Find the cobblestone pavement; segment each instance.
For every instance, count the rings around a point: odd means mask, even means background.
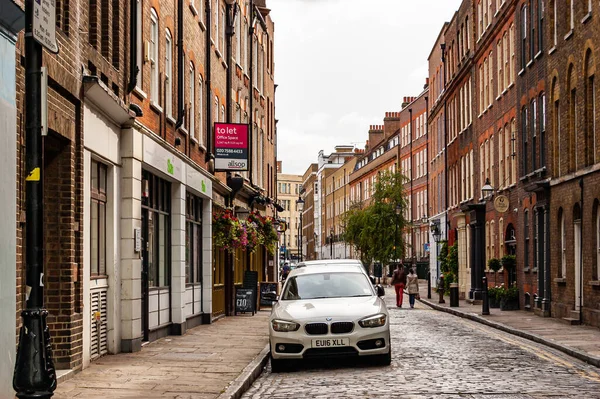
[[[433,310],[419,303],[412,309],[392,307],[393,295],[389,289],[386,299],[390,308],[393,356],[392,365],[387,367],[371,366],[362,362],[357,365],[342,362],[303,364],[286,373],[272,374],[269,365],[263,374],[246,393],[242,398],[478,398],[493,399],[558,398],[600,398],[600,369],[582,362],[558,351],[477,323]]]

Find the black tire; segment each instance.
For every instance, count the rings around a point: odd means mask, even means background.
[[[392,356],[391,351],[391,347],[387,354],[375,355],[374,354],[373,359],[374,363],[380,366],[388,366],[391,364]]]
[[[279,373],[287,370],[288,368],[288,363],[286,360],[282,359],[274,359],[271,355],[271,369],[272,373]]]

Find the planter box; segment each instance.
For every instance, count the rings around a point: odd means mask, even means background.
[[[500,309],[504,311],[505,310],[519,310],[519,303],[518,298],[512,299],[506,299],[502,298],[500,301]]]
[[[500,303],[497,299],[496,297],[489,297],[489,307],[492,308],[500,308]]]

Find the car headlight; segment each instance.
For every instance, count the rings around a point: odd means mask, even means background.
[[[364,328],[369,328],[380,327],[385,325],[387,316],[384,314],[375,314],[377,315],[370,316],[359,321],[359,325]]]
[[[275,319],[271,321],[272,326],[274,331],[279,332],[291,332],[296,331],[299,329],[300,325],[297,323],[289,321]]]

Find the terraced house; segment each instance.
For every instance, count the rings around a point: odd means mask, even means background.
[[[56,2],[56,22],[59,53],[43,52],[43,63],[49,69],[48,134],[44,139],[44,288],[57,370],[79,370],[106,353],[141,351],[143,343],[170,334],[183,334],[189,328],[233,313],[234,286],[243,284],[244,270],[256,271],[260,282],[274,276],[274,255],[261,246],[251,253],[240,250],[233,256],[212,244],[212,222],[214,210],[229,208],[239,217],[254,211],[263,216],[274,215],[276,203],[274,28],[265,0],[240,0],[114,1],[73,0]],[[215,167],[213,124],[230,122],[248,125],[249,163],[247,170],[226,172]],[[24,41],[22,32],[16,43],[16,151],[17,203],[16,215],[21,215],[25,207],[24,162]],[[18,327],[25,300],[24,218],[20,218],[16,231],[16,318]]]

